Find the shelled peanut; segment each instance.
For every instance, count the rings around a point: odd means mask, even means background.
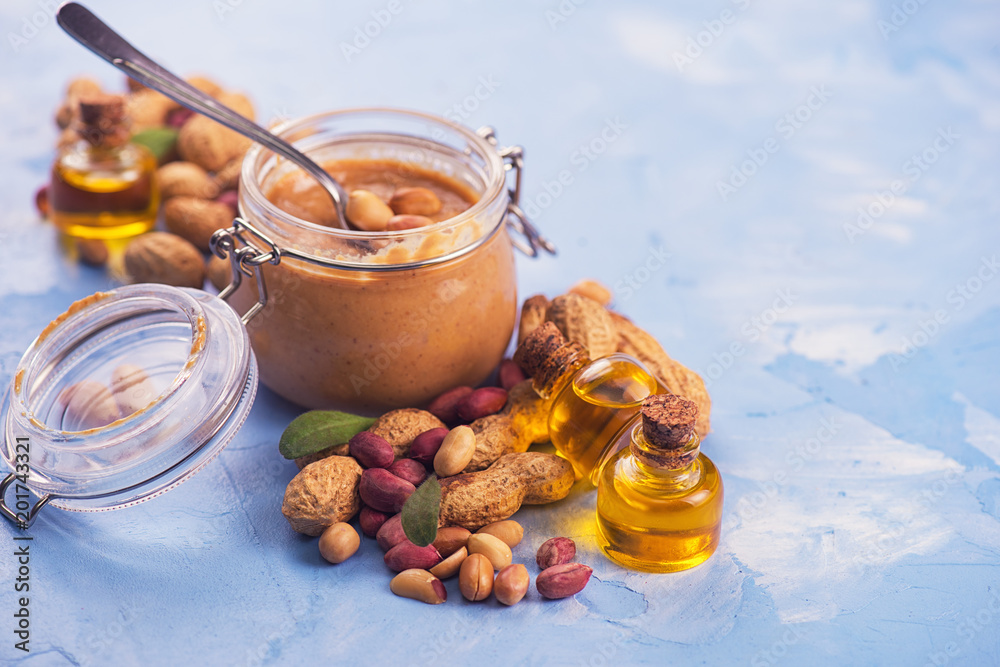
[[[383,232],[402,231],[426,226],[434,223],[430,217],[442,210],[442,202],[432,190],[422,187],[402,187],[395,190],[388,201],[384,201],[376,194],[368,190],[358,189],[350,191],[345,209],[348,221],[355,227],[363,231]]]

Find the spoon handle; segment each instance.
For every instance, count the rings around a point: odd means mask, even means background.
[[[317,164],[290,144],[214,99],[156,63],[138,50],[85,7],[75,2],[66,2],[56,12],[57,21],[64,31],[90,50],[137,81],[163,94],[195,112],[202,114],[270,149],[300,166],[326,189],[333,201],[338,215],[338,223],[346,229],[344,207],[347,197],[339,183]]]

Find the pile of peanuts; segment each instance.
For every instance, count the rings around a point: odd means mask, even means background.
[[[522,542],[524,531],[519,522],[508,519],[485,525],[474,533],[461,526],[440,526],[432,543],[421,548],[409,540],[403,531],[401,510],[405,501],[433,470],[441,479],[458,474],[468,465],[476,448],[476,435],[467,422],[503,409],[508,395],[503,387],[460,387],[444,393],[430,405],[430,411],[452,428],[434,428],[419,434],[412,440],[407,458],[394,459],[393,447],[382,437],[367,430],[355,435],[348,443],[348,453],[364,468],[357,488],[363,504],[358,518],[362,533],[376,539],[388,568],[397,573],[389,585],[394,594],[436,605],[448,597],[442,581],[457,575],[460,593],[469,601],[483,601],[492,594],[504,605],[514,605],[525,596],[531,579],[524,564],[514,563],[512,549]],[[536,588],[543,597],[557,599],[572,596],[584,589],[592,573],[591,567],[572,562],[576,552],[575,543],[567,537],[557,537],[543,543],[535,556],[540,573],[536,578]],[[360,536],[350,524],[341,521],[326,528],[319,539],[321,557],[332,563],[342,563],[360,548]],[[524,378],[509,369],[500,382]]]
[[[475,532],[456,526],[439,528],[434,542],[426,547],[418,547],[406,538],[398,513],[379,527],[375,535],[378,544],[385,551],[384,560],[387,567],[398,574],[390,581],[390,590],[396,595],[438,605],[447,600],[447,592],[442,581],[458,575],[458,588],[463,597],[472,602],[483,601],[493,594],[500,603],[511,606],[523,599],[529,589],[530,577],[525,565],[513,562],[513,550],[523,539],[523,528],[518,522],[510,519],[489,524]],[[556,537],[543,542],[536,554],[536,563],[540,571],[535,580],[536,590],[546,599],[560,599],[580,593],[589,581],[593,569],[585,565],[573,562],[576,552],[575,542],[567,537]],[[327,528],[320,537],[319,547],[322,557],[332,563],[341,563],[354,554],[360,546],[360,536],[349,523],[336,523]],[[373,524],[362,519],[362,529],[367,535]]]

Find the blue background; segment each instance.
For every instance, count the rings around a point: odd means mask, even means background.
[[[277,436],[298,410],[263,389],[243,430],[219,458],[182,488],[130,510],[91,515],[47,509],[32,529],[31,654],[13,650],[13,528],[0,527],[0,662],[30,665],[173,664],[449,663],[602,665],[618,663],[983,665],[1000,663],[1000,281],[997,274],[1000,162],[1000,13],[994,2],[925,0],[803,3],[784,0],[685,2],[298,2],[183,0],[152,3],[93,0],[91,8],[152,56],[180,73],[204,72],[253,97],[264,120],[357,105],[399,106],[446,114],[473,127],[492,123],[503,142],[526,146],[526,204],[561,251],[558,259],[519,260],[520,293],[559,293],[584,276],[615,288],[615,307],[654,333],[672,355],[704,375],[712,393],[714,431],[703,447],[725,474],[726,502],[722,543],[712,560],[689,572],[656,576],[625,571],[607,562],[594,547],[593,493],[582,487],[556,506],[521,511],[527,537],[514,553],[534,573],[533,552],[547,536],[570,535],[596,574],[575,599],[544,603],[535,592],[514,608],[464,602],[449,581],[450,602],[436,608],[393,597],[374,541],[340,567],[322,563],[314,541],[291,532],[278,507],[295,467],[277,454]],[[112,284],[103,272],[75,265],[60,254],[53,229],[35,216],[31,195],[45,177],[57,134],[51,116],[70,77],[91,73],[117,89],[122,78],[55,27],[45,0],[5,0],[1,9],[0,134],[0,381],[6,384],[21,353],[40,329],[73,300]],[[392,18],[355,53],[344,53],[376,12]]]

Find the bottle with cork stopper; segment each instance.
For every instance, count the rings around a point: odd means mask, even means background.
[[[632,569],[656,572],[671,572],[691,568],[707,560],[718,547],[723,505],[723,484],[719,471],[711,460],[700,452],[700,439],[695,430],[698,409],[696,404],[675,395],[652,395],[644,400],[640,411],[620,433],[609,451],[615,452],[603,462],[598,475],[597,509],[598,541],[606,555],[613,561]]]
[[[53,164],[49,191],[50,215],[56,226],[67,236],[80,239],[121,239],[136,236],[150,230],[155,224],[159,201],[155,176],[157,165],[156,157],[143,146],[131,143],[124,96],[96,93],[80,97],[80,111],[76,131],[80,139],[61,148]]]
[[[598,462],[608,456],[607,449],[620,429],[637,414],[643,399],[651,395],[669,391],[640,361],[626,354],[616,353],[594,360],[590,359],[585,348],[580,344],[566,339],[555,324],[546,321],[529,334],[515,351],[514,360],[532,380],[535,392],[541,397],[552,401],[547,417],[549,436],[558,453],[572,463],[577,479],[596,480]]]

